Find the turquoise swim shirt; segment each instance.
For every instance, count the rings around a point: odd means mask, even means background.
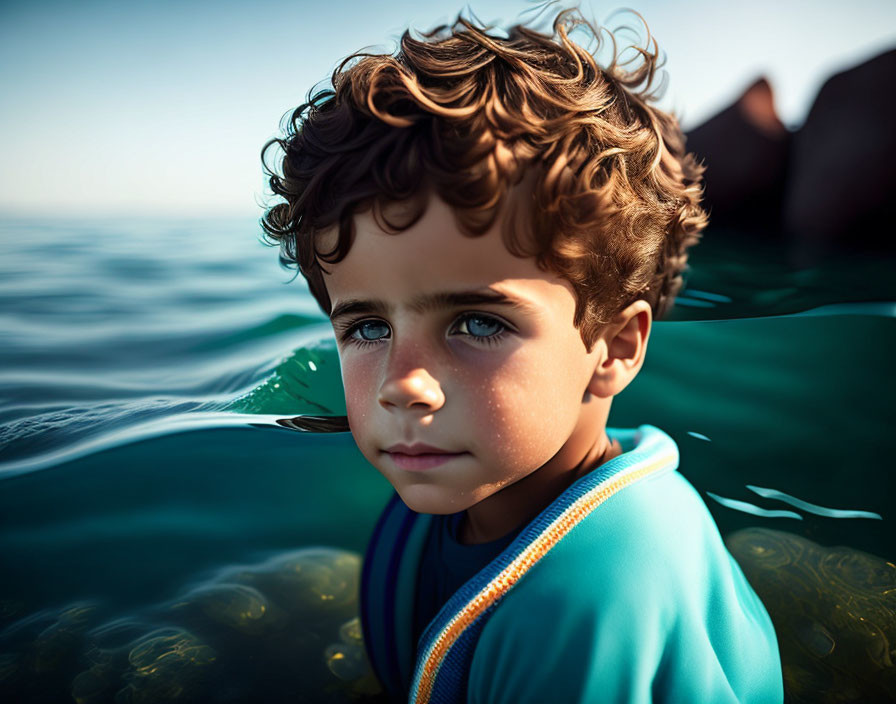
[[[434,516],[413,513],[395,495],[380,518],[366,555],[362,577],[362,622],[368,653],[378,677],[394,701],[496,704],[603,702],[618,703],[677,702],[750,702],[772,704],[783,701],[782,673],[776,638],[768,613],[725,546],[699,493],[677,472],[678,451],[673,439],[655,427],[646,425],[633,430],[606,429],[622,445],[623,453],[580,478],[516,535],[506,547],[448,598],[418,639],[414,639],[414,606],[420,566]]]

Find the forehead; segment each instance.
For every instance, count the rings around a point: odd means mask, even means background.
[[[397,303],[418,299],[421,294],[491,287],[536,303],[550,305],[572,297],[571,285],[553,273],[539,270],[533,257],[522,258],[509,253],[502,239],[500,218],[484,235],[473,237],[465,235],[458,226],[453,210],[439,198],[432,196],[422,217],[411,227],[397,234],[383,232],[370,212],[355,216],[355,238],[347,256],[339,263],[325,265],[330,272],[324,278],[333,306],[347,298],[373,297]],[[331,246],[332,242],[324,239],[323,247]],[[332,230],[324,236],[334,238]]]

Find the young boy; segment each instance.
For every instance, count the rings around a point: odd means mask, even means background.
[[[461,18],[417,40],[405,33],[397,56],[361,54],[346,60],[333,75],[333,91],[321,91],[295,111],[286,138],[273,142],[284,150],[281,174],[271,174],[272,190],[286,200],[269,209],[262,223],[288,259],[297,263],[336,332],[350,429],[362,453],[396,488],[369,544],[362,579],[362,620],[369,657],[391,699],[419,702],[775,702],[783,699],[776,635],[766,611],[726,549],[700,496],[678,472],[678,449],[671,438],[650,424],[628,430],[606,428],[611,402],[636,376],[644,360],[652,319],[666,309],[680,286],[687,253],[707,221],[699,206],[701,169],[687,153],[675,119],[653,107],[648,92],[657,66],[656,43],[636,70],[624,71],[615,59],[605,68],[567,36],[572,25],[587,25],[576,12],[564,11],[555,19],[553,36],[516,26],[503,39]]]

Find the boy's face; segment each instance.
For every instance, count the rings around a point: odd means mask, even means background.
[[[355,217],[356,237],[345,260],[327,266],[331,273],[323,277],[330,297],[351,429],[361,453],[386,477],[409,507],[417,512],[443,514],[464,510],[542,467],[563,449],[573,433],[591,432],[581,414],[583,399],[597,360],[596,351],[588,353],[573,321],[575,298],[568,281],[538,269],[533,258],[522,259],[508,253],[501,239],[499,222],[482,237],[463,236],[448,205],[433,196],[423,217],[412,227],[398,234],[383,233],[369,212]],[[394,446],[429,445],[429,451],[413,456],[414,450]],[[593,428],[596,437],[605,429]]]

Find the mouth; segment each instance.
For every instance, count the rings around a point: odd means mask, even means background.
[[[383,451],[399,469],[410,471],[423,471],[439,466],[459,457],[470,454],[466,452],[449,452],[427,445],[418,444],[409,446],[403,445],[393,446]]]

